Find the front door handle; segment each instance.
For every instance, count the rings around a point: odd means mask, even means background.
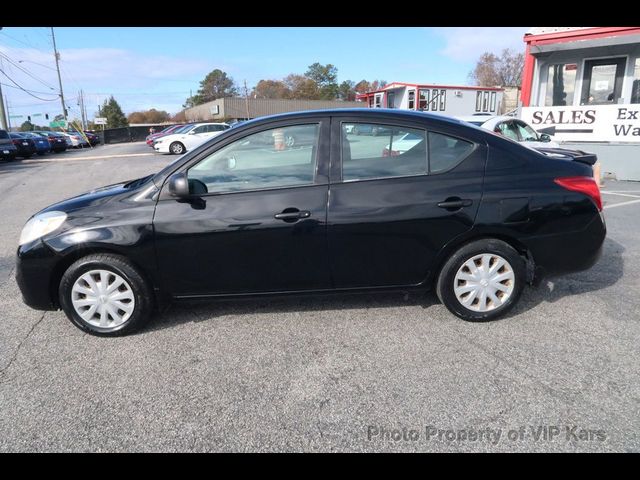
[[[288,208],[279,213],[275,214],[274,217],[275,219],[282,220],[289,223],[292,223],[300,219],[307,218],[311,217],[311,212],[307,211],[301,211],[295,208]]]
[[[447,199],[444,201],[437,204],[438,207],[443,208],[449,210],[454,210],[462,208],[471,206],[473,202],[471,199],[461,199],[457,197],[453,197]]]

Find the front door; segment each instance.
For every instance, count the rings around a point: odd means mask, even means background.
[[[332,274],[336,288],[384,287],[418,285],[424,282],[438,253],[451,240],[471,228],[480,202],[486,154],[486,146],[452,135],[398,124],[374,125],[383,133],[377,136],[356,136],[350,133],[359,122],[355,120],[334,118],[332,126],[332,163],[330,197],[328,212],[328,237]]]
[[[328,162],[328,119],[319,118],[298,124],[288,124],[268,129],[256,129],[244,134],[240,132],[223,144],[203,153],[200,158],[186,167],[192,195],[186,199],[172,198],[163,193],[157,205],[154,220],[158,261],[165,288],[174,296],[199,296],[323,289],[330,288],[326,234],[327,177],[322,172]],[[314,140],[288,146],[284,140],[288,135]]]

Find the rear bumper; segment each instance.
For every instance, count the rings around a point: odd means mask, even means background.
[[[524,242],[532,254],[535,265],[534,283],[545,277],[551,277],[589,269],[596,264],[602,255],[604,240],[606,236],[606,226],[602,214],[597,214],[586,228],[582,231],[532,238]]]

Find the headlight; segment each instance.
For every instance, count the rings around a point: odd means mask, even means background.
[[[24,245],[58,229],[63,224],[67,217],[66,213],[59,211],[51,211],[36,215],[27,222],[23,228],[20,236],[19,245]]]

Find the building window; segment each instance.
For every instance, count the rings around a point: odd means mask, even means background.
[[[475,107],[476,112],[480,112],[481,110],[482,97],[482,93],[481,91],[477,91],[476,96],[476,109]]]
[[[564,106],[573,104],[577,68],[577,64],[573,63],[569,64],[556,64],[548,66],[548,71],[545,101],[544,106]]]
[[[429,90],[425,90],[421,89],[419,91],[419,110],[422,111],[428,110],[429,98]]]
[[[496,108],[496,92],[491,92],[490,109],[491,112],[495,112]]]
[[[395,108],[395,92],[388,92],[387,95],[387,108]]]
[[[489,93],[490,92],[487,91],[483,92],[482,111],[484,112],[488,112],[489,108]]]
[[[374,104],[374,100],[373,96],[371,96],[368,98],[368,102],[369,108],[373,108]]]
[[[624,73],[626,66],[626,58],[611,58],[609,59],[589,60],[585,62],[581,103],[584,105],[597,105],[616,104],[621,97]]]
[[[375,108],[381,108],[382,99],[382,95],[380,94],[376,94],[375,97]]]
[[[431,109],[432,111],[436,111],[438,110],[438,106],[439,92],[437,89],[433,89],[432,92],[431,105]]]
[[[446,107],[446,90],[442,89],[444,90],[440,90],[440,101],[439,103],[440,111],[445,111]]]
[[[640,103],[640,57],[635,60],[633,81],[632,85],[631,102],[629,103]]]
[[[411,110],[415,110],[415,90],[410,90],[408,93],[408,109]]]

